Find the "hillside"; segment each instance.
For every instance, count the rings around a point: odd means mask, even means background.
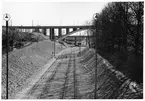
[[[78,78],[83,79],[83,80],[80,86],[83,91],[86,92],[90,92],[90,90],[94,87],[95,80],[96,81],[97,86],[97,98],[100,99],[139,99],[143,98],[143,87],[128,77],[126,76],[121,72],[115,69],[115,67],[108,62],[108,61],[98,54],[97,55],[97,75],[96,80],[95,79],[95,76],[92,74],[95,74],[96,61],[95,50],[93,49],[86,48],[80,53],[78,53],[78,59],[75,61],[78,61],[78,65],[81,69],[80,70],[80,74]],[[87,97],[92,96],[92,93],[89,93]],[[83,95],[82,97],[86,98],[86,94],[85,96]],[[91,85],[91,88],[90,87]]]
[[[51,59],[53,55],[52,53],[53,51],[53,42],[52,42],[48,40],[43,40],[45,41],[36,42],[26,47],[19,49],[14,50],[10,52],[9,53],[9,61],[8,59],[9,67],[9,98],[12,98],[15,94],[17,91],[21,90],[23,86],[29,78],[35,74],[42,69],[44,68],[42,68],[47,62],[47,61]],[[6,69],[6,56],[5,53],[2,57],[2,98],[5,98],[5,85],[6,73],[5,75]],[[57,43],[56,44],[56,53],[60,52],[61,50],[61,45]],[[62,48],[64,48],[63,46]]]

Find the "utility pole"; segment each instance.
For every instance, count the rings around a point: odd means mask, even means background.
[[[33,19],[32,21],[32,27],[33,25]],[[32,31],[33,33],[33,28]]]
[[[32,27],[33,25],[33,19],[32,21]]]
[[[55,57],[55,32],[51,34],[54,34],[54,59]]]
[[[80,35],[79,42],[80,40],[79,45],[80,56],[81,54],[81,31],[80,33],[79,37]]]
[[[8,99],[8,56],[9,46],[8,33],[8,22],[10,19],[10,15],[6,13],[5,15],[4,13],[4,19],[6,22],[6,49],[7,47],[6,51],[7,55],[6,53],[6,99]]]
[[[60,27],[62,24],[61,19],[60,21]],[[62,35],[62,29],[58,30],[61,31],[61,35]],[[61,51],[62,49],[62,42],[61,44]],[[59,31],[59,33],[60,33],[60,32]],[[63,36],[61,36],[61,37],[62,37]]]
[[[97,99],[99,97],[97,96],[97,46],[95,47],[96,48],[96,67],[95,67],[95,92],[94,92],[94,99]],[[98,17],[98,13],[94,14],[93,18],[96,22]],[[96,39],[97,42],[97,34],[95,33],[95,35],[92,36],[96,37],[95,39]],[[95,31],[96,32],[96,31]]]

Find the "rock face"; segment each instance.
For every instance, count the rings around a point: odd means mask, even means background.
[[[143,92],[141,87],[130,79],[124,75],[120,72],[115,70],[111,64],[106,60],[99,55],[97,55],[97,78],[96,82],[97,88],[96,92],[97,94],[97,99],[142,99],[143,97]],[[87,49],[87,48],[82,51],[82,52],[78,54],[79,58],[79,63],[86,68],[88,73],[94,73],[96,65],[96,60],[95,51],[91,49]],[[95,84],[95,78],[92,74],[92,76],[90,76],[90,81],[94,82]]]
[[[46,64],[49,59],[52,58],[53,47],[53,43],[50,41],[47,40],[36,43],[33,43],[33,44],[27,47],[9,52],[9,57],[8,62],[9,74],[8,72],[9,78],[9,87],[8,85],[9,91],[9,98],[13,98],[13,97],[17,91],[21,90],[23,86],[30,77],[42,69],[42,66]],[[3,55],[2,60],[2,99],[4,99],[6,95],[5,96],[6,87],[5,89],[6,77],[6,55]],[[59,44],[56,44],[56,53],[60,51],[61,51],[60,46]]]

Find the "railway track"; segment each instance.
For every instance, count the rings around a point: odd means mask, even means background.
[[[70,56],[70,59],[68,65],[67,70],[65,74],[65,80],[63,86],[62,91],[60,95],[61,95],[61,99],[64,99],[66,92],[66,88],[68,81],[68,75],[71,65],[71,60],[72,56]]]
[[[75,58],[75,54],[72,53],[72,49],[71,51],[71,55],[69,55],[70,57],[68,66],[67,70],[65,74],[65,81],[63,86],[61,95],[61,99],[68,98],[76,99],[77,97],[77,89],[76,85],[77,87],[76,82],[77,82],[76,79],[76,64],[75,66],[76,63]],[[72,93],[74,94],[70,94],[70,90],[69,92],[68,87],[71,87],[73,89],[71,93]],[[72,77],[72,79],[68,79],[71,78]]]
[[[74,84],[74,99],[78,98],[77,97],[77,93],[76,82],[77,82],[76,79],[76,66],[75,62],[76,64],[75,59],[75,55],[73,55],[74,59],[73,57],[73,72]]]
[[[84,64],[77,59],[79,59],[83,58],[81,57],[77,57],[77,55],[71,48],[71,53],[70,50],[65,52],[62,56],[59,56],[56,60],[49,68],[41,77],[33,87],[27,92],[27,96],[24,97],[27,99],[91,99],[89,98],[94,99],[102,98],[100,99],[107,98],[117,98],[119,94],[120,99],[127,95],[125,95],[128,90],[126,87],[128,87],[128,85],[121,87],[124,82],[128,79],[121,79],[116,78],[116,72],[117,71],[108,69],[106,64],[103,62],[103,58],[98,58],[97,60],[97,64],[98,68],[94,68],[96,64],[94,61],[95,57],[91,56],[93,59],[91,59],[90,57],[89,61],[86,55],[86,60],[84,61],[88,64]],[[117,92],[119,88],[121,92]],[[95,78],[97,78],[97,81],[95,81]],[[132,96],[134,95],[129,95]]]
[[[33,93],[34,93],[34,91],[37,89],[41,81],[42,82],[42,80],[44,80],[46,78],[46,75],[48,75],[48,73],[52,73],[50,77],[48,80],[50,82],[53,78],[55,75],[58,68],[61,65],[60,63],[55,67],[55,71],[54,72],[50,71],[53,65],[57,62],[55,61],[46,72],[41,76],[41,78],[39,79],[39,81],[36,82],[36,84],[30,89],[30,92],[29,91],[27,95],[29,95],[27,96],[28,99],[32,96]],[[56,59],[57,60],[57,59]]]
[[[36,98],[40,99],[44,98],[45,95],[48,91],[51,85],[51,81],[55,79],[54,78],[57,72],[58,72],[58,68],[62,65],[61,64],[60,62],[57,67],[56,66],[54,73],[50,76],[50,80],[49,78],[46,82],[49,82],[45,84],[45,86],[46,88],[47,86],[47,90],[45,90],[45,88],[44,88],[42,92],[44,93],[42,93]]]
[[[75,55],[72,54],[72,51],[70,55],[66,54],[67,55],[66,58],[62,58],[60,61],[60,57],[56,59],[56,60],[49,68],[34,85],[27,93],[26,96],[22,97],[25,99],[35,99],[33,98],[40,99],[44,99],[55,98],[64,99],[70,96],[72,96],[68,89],[68,87],[73,88],[73,97],[71,98],[76,98],[76,76],[75,59]],[[54,85],[55,86],[58,85],[59,85],[59,87],[54,89],[52,89]],[[61,81],[60,85],[59,83],[56,84],[57,79]],[[55,93],[57,93],[60,92],[58,96],[55,95]],[[73,78],[72,80],[69,78]],[[70,83],[74,82],[73,83],[73,84]],[[63,57],[65,57],[64,55]],[[66,76],[63,76],[64,75]]]

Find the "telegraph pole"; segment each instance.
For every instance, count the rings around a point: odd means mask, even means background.
[[[95,86],[94,99],[97,99],[98,98],[97,93],[97,46],[95,47],[96,49],[96,61],[95,74]],[[98,16],[97,12],[96,14],[94,14],[93,18],[96,22],[98,17]],[[95,39],[97,39],[97,33],[96,35],[96,32],[94,37],[96,37]],[[97,40],[95,40],[95,41],[96,41]]]
[[[60,21],[60,27],[62,24],[61,19]],[[58,32],[62,34],[62,33],[62,29],[58,30],[61,31],[61,32]],[[62,50],[62,42],[61,44],[61,52]],[[61,35],[61,37],[62,37],[62,36]]]
[[[80,33],[79,37],[80,35],[79,42],[80,40],[79,46],[80,56],[81,54],[81,31]]]
[[[4,13],[4,19],[6,22],[6,49],[7,47],[6,51],[7,55],[6,53],[6,99],[8,99],[8,55],[9,47],[8,34],[8,22],[10,19],[10,15],[6,13],[5,15]]]
[[[55,57],[55,31],[54,33],[54,59]]]
[[[32,27],[33,25],[33,19],[32,21]]]
[[[33,33],[34,30],[35,29],[31,29]],[[32,21],[32,27],[33,25],[33,19]]]

